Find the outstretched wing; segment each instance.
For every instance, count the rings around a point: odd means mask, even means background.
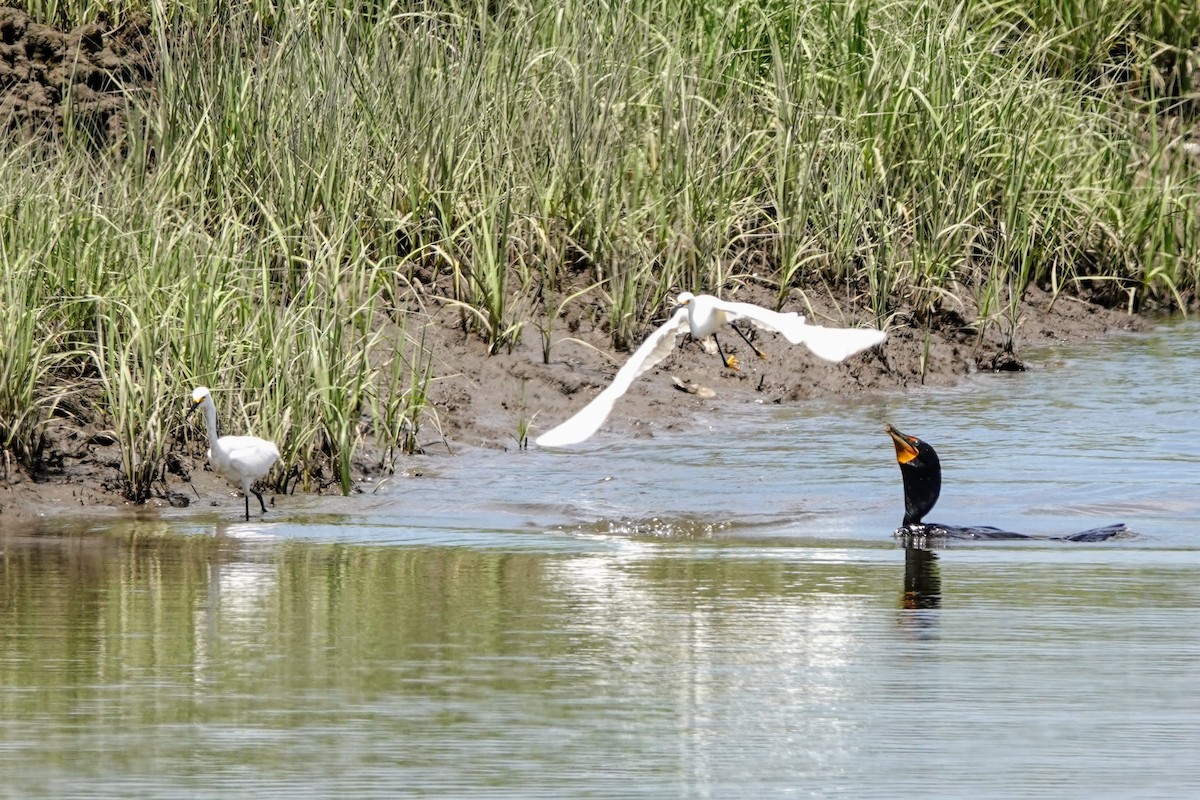
[[[727,301],[715,298],[712,302],[714,308],[726,313],[728,323],[740,319],[749,319],[759,328],[780,332],[794,344],[803,343],[802,331],[805,326],[805,317],[795,312],[777,312],[751,303]]]
[[[834,362],[840,362],[860,352],[883,342],[887,335],[882,331],[870,328],[832,328],[805,324],[806,332],[803,342],[818,358]]]
[[[611,384],[572,417],[534,440],[539,447],[560,447],[581,442],[593,435],[602,425],[612,410],[616,400],[626,392],[636,378],[652,368],[666,358],[674,347],[677,335],[687,329],[687,309],[681,308],[665,323],[657,329],[646,339],[617,372]]]
[[[829,361],[840,362],[861,351],[883,342],[886,337],[885,332],[869,328],[832,328],[807,324],[804,317],[795,312],[779,313],[751,303],[721,301],[716,302],[714,306],[728,315],[731,320],[741,318],[749,319],[758,327],[779,332],[792,344],[804,344],[818,357]]]

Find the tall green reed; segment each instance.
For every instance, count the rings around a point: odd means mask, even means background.
[[[64,367],[65,353],[55,352],[61,344],[55,333],[54,306],[42,295],[35,271],[18,261],[21,257],[0,246],[0,340],[5,344],[0,350],[0,451],[11,452],[22,465],[36,472],[41,471],[47,423],[63,399],[65,390],[54,388],[54,372]]]

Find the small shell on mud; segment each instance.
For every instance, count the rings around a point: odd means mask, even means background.
[[[696,395],[703,398],[711,398],[716,396],[715,391],[708,387],[693,382],[687,383],[672,375],[671,379],[676,388],[681,391]]]

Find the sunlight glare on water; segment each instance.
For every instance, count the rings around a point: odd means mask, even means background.
[[[422,477],[398,478],[352,498],[281,497],[265,519],[239,521],[240,500],[135,519],[54,519],[0,530],[0,796],[23,797],[955,797],[1183,797],[1200,785],[1197,668],[1200,663],[1200,419],[1194,409],[1200,325],[1175,324],[1086,345],[1028,353],[1030,374],[976,376],[963,386],[862,400],[721,408],[683,432],[639,440],[602,433],[571,452],[476,451],[420,460]],[[999,542],[905,551],[891,537],[904,503],[885,420],[936,445],[946,474],[936,519],[1056,535],[1123,520],[1138,536],[1107,543]]]

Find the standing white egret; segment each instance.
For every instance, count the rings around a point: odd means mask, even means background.
[[[560,447],[584,441],[597,431],[610,413],[616,400],[627,391],[635,379],[658,364],[670,354],[679,335],[685,332],[702,341],[715,340],[715,334],[720,327],[740,319],[747,319],[760,328],[777,331],[793,344],[805,344],[817,357],[837,363],[859,352],[882,342],[887,337],[884,332],[869,328],[831,328],[807,324],[804,317],[795,312],[780,313],[749,303],[724,301],[714,296],[684,292],[677,296],[677,304],[671,317],[649,336],[618,371],[611,384],[575,415],[537,438],[534,443],[543,447]],[[736,369],[736,360],[721,353],[724,364]],[[751,344],[760,358],[765,355]]]
[[[192,405],[185,416],[189,417],[197,408],[203,408],[210,445],[207,455],[214,472],[243,491],[245,499],[245,517],[250,520],[249,497],[252,492],[258,499],[264,515],[267,511],[262,494],[253,488],[253,482],[265,476],[280,457],[276,444],[261,438],[252,436],[218,436],[216,408],[208,388],[202,386],[194,389],[191,395]]]

